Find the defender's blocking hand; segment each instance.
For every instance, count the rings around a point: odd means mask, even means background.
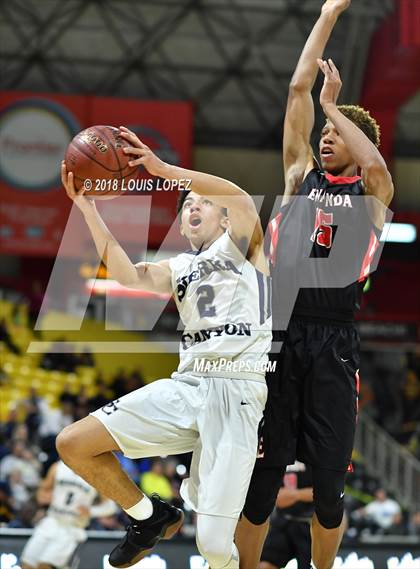
[[[323,5],[322,8],[322,12],[334,12],[337,16],[339,15],[349,7],[351,3],[351,0],[326,0]]]
[[[324,75],[324,84],[320,96],[320,104],[324,109],[329,104],[336,104],[340,92],[342,87],[342,81],[339,72],[332,59],[328,59],[328,61],[324,61],[320,59],[317,59],[318,64]]]

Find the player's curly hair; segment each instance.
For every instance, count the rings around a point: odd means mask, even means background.
[[[362,131],[376,147],[380,147],[380,127],[376,120],[372,117],[368,111],[357,105],[341,105],[337,108]]]

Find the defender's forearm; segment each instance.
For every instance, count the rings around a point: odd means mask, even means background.
[[[323,11],[320,16],[306,42],[290,84],[291,88],[311,92],[312,90],[319,70],[317,62],[317,58],[322,58],[325,48],[337,20],[339,16],[333,11]]]

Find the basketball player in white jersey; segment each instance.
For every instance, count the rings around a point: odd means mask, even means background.
[[[133,264],[103,222],[92,201],[75,192],[72,173],[62,166],[62,180],[69,196],[82,211],[100,255],[106,250],[105,262],[112,276],[124,285],[154,292],[173,294],[184,325],[180,346],[180,366],[171,378],[156,381],[107,405],[62,431],[57,440],[57,447],[62,459],[100,492],[120,504],[132,519],[124,541],[111,552],[109,563],[116,567],[128,567],[146,556],[160,539],[170,537],[182,523],[183,513],[156,497],[147,498],[121,469],[112,452],[120,450],[129,458],[176,454],[194,451],[190,475],[181,488],[182,497],[197,513],[197,546],[212,569],[239,569],[238,553],[233,541],[236,524],[243,506],[257,452],[257,431],[266,400],[265,365],[271,341],[270,290],[268,270],[263,250],[263,233],[253,199],[233,183],[217,177],[165,164],[128,129],[121,127],[121,134],[127,142],[126,152],[133,155],[130,166],[143,165],[150,174],[172,180],[192,180],[191,192],[185,194],[180,213],[180,231],[189,241],[192,250],[165,261]]]
[[[117,512],[116,504],[108,499],[103,499],[97,504],[93,504],[98,497],[97,491],[60,461],[51,466],[37,493],[37,499],[42,504],[49,504],[47,515],[39,522],[21,554],[22,569],[61,569],[67,566],[73,555],[78,545],[86,540],[85,528],[93,517],[110,516]]]

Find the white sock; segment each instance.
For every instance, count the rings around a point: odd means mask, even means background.
[[[144,495],[142,499],[137,503],[133,506],[129,508],[124,510],[128,515],[137,520],[143,520],[147,519],[151,517],[153,512],[153,505],[150,499],[145,495]]]

